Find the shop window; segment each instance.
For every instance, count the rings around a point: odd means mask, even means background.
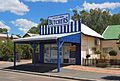
[[[69,63],[69,59],[63,59],[63,63]]]

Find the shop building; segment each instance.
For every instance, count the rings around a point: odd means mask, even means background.
[[[38,36],[29,37],[17,39],[14,40],[14,66],[16,66],[16,44],[31,44],[34,50],[33,57],[33,63],[35,66],[36,62],[36,58],[40,59],[39,60],[39,63],[56,63],[58,67],[58,73],[60,70],[60,64],[74,64],[81,65],[82,63],[82,58],[86,58],[87,53],[88,54],[91,54],[92,58],[96,57],[93,55],[94,51],[100,49],[100,43],[101,43],[100,39],[104,38],[99,34],[88,27],[80,22],[81,21],[69,21],[69,15],[63,14],[64,15],[57,16],[53,16],[48,18],[49,22],[48,25],[41,26],[40,29],[40,35]],[[37,56],[36,52],[36,49],[38,45],[39,47],[39,52]]]

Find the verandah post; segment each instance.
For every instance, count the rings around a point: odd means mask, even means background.
[[[16,43],[14,41],[14,68],[16,65],[16,56],[17,58],[16,51]]]
[[[58,72],[60,72],[60,41],[58,39],[57,44],[57,60]]]
[[[45,44],[41,43],[39,45],[39,54],[40,56],[39,57],[40,63],[44,63],[44,45]]]

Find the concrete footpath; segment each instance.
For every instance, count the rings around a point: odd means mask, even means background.
[[[0,66],[1,67],[0,70],[7,71],[22,73],[37,75],[44,76],[52,77],[61,78],[70,79],[84,81],[120,81],[120,68],[115,69],[111,68],[113,69],[107,68],[102,68],[88,67],[82,66],[72,65],[61,67],[61,72],[59,73],[58,74],[57,69],[54,69],[50,71],[46,72],[41,72],[43,73],[31,71],[22,70],[14,69],[7,69],[5,68],[7,64],[7,68],[9,65],[10,67],[12,63],[5,63],[1,64],[0,62],[0,65],[2,65],[2,67]],[[42,67],[41,69],[43,69]]]

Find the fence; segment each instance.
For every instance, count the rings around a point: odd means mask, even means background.
[[[107,65],[119,65],[120,67],[120,58],[119,60],[115,59],[109,59],[111,60],[105,59],[82,59],[82,65],[87,66],[97,66],[99,64],[103,63]]]

